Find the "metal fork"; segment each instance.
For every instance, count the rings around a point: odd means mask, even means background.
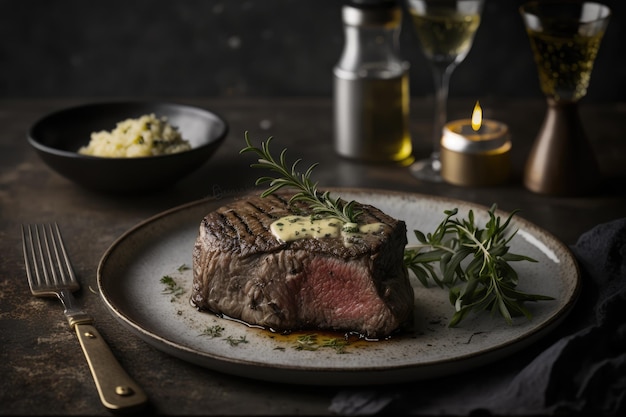
[[[80,309],[72,293],[80,288],[65,248],[58,225],[55,223],[39,225],[22,225],[23,251],[28,281],[32,294],[39,297],[58,297],[64,307],[64,312],[70,327],[75,330],[88,363],[102,403],[107,409],[118,410],[139,407],[147,403],[147,397],[143,391],[124,370],[114,356],[104,339],[93,325],[93,319]]]

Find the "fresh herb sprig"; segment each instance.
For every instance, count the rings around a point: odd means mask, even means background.
[[[416,276],[424,286],[428,286],[430,279],[441,287],[449,288],[449,298],[456,311],[448,326],[453,327],[460,323],[472,310],[481,311],[499,312],[508,324],[512,324],[512,316],[523,315],[529,319],[533,316],[522,304],[527,301],[553,300],[548,296],[524,293],[515,289],[518,283],[518,275],[508,262],[517,261],[537,262],[530,257],[510,253],[508,244],[517,232],[509,233],[508,228],[515,211],[503,222],[495,213],[497,208],[494,204],[488,211],[489,219],[484,228],[478,227],[475,221],[473,211],[469,210],[468,219],[458,220],[455,216],[459,209],[445,210],[446,217],[432,233],[425,234],[415,229],[415,235],[420,244],[406,247],[404,258],[404,263]],[[439,273],[433,264],[439,262]]]
[[[247,131],[244,137],[247,145],[240,153],[251,152],[256,153],[259,157],[258,162],[250,166],[254,168],[267,169],[278,174],[278,177],[264,176],[256,179],[256,185],[269,183],[269,187],[260,196],[266,197],[285,187],[291,187],[299,190],[290,198],[289,203],[300,201],[307,203],[316,217],[334,217],[344,222],[344,230],[350,231],[356,227],[357,218],[362,212],[356,209],[356,201],[345,202],[339,198],[332,198],[329,192],[318,192],[317,187],[318,183],[310,179],[312,172],[318,164],[313,164],[303,173],[297,172],[297,165],[302,159],[297,160],[288,168],[286,158],[286,148],[281,151],[278,161],[272,156],[269,148],[272,137],[261,143],[261,148],[252,146]]]

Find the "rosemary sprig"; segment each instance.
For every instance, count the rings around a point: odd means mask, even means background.
[[[425,234],[417,230],[413,231],[420,244],[406,247],[404,258],[404,263],[416,276],[424,286],[428,286],[431,279],[439,286],[449,288],[449,298],[456,311],[448,326],[455,327],[472,310],[486,310],[494,314],[498,311],[508,324],[512,324],[512,315],[524,315],[530,320],[533,316],[522,304],[527,301],[552,300],[552,297],[535,294],[526,294],[515,289],[518,283],[518,275],[508,262],[517,261],[537,262],[530,257],[509,253],[509,243],[517,231],[508,234],[508,227],[515,211],[502,223],[500,218],[495,213],[497,206],[493,205],[488,212],[490,218],[483,229],[475,224],[473,210],[469,211],[468,218],[460,220],[454,217],[459,209],[445,210],[446,217],[433,233]],[[433,264],[439,262],[439,273]],[[463,263],[468,258],[469,262]]]
[[[306,202],[317,217],[334,217],[344,222],[343,230],[350,231],[356,228],[357,218],[362,212],[355,207],[356,201],[345,202],[339,198],[333,198],[328,191],[322,193],[317,190],[318,183],[311,180],[311,175],[317,163],[311,165],[304,174],[297,171],[297,165],[302,159],[296,160],[289,169],[286,160],[286,148],[281,151],[278,161],[271,154],[269,148],[272,137],[268,138],[266,142],[262,142],[261,148],[252,146],[247,131],[244,137],[247,145],[240,153],[253,152],[259,156],[258,162],[250,167],[267,169],[278,174],[278,177],[264,176],[256,180],[256,185],[269,183],[269,188],[262,193],[260,197],[266,197],[286,186],[298,190],[290,199],[289,203],[300,201]]]

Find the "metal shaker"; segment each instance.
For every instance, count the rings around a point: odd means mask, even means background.
[[[406,160],[412,156],[412,146],[408,123],[410,94],[409,87],[408,63],[402,60],[399,53],[399,35],[401,27],[402,11],[396,1],[388,0],[352,0],[344,5],[342,9],[345,39],[343,52],[334,70],[334,146],[337,153],[344,157],[373,162],[397,162]]]

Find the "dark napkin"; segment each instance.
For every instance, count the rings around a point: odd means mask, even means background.
[[[583,234],[571,249],[579,264],[582,275],[582,293],[575,307],[563,324],[543,340],[520,353],[492,364],[458,375],[406,384],[341,390],[332,400],[329,409],[333,413],[344,415],[368,415],[377,414],[485,416],[494,415],[562,415],[579,414],[599,416],[626,415],[626,217],[609,223],[602,224]]]

